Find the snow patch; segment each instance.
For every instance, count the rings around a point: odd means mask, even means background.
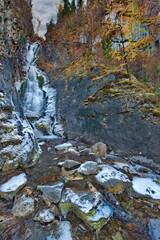
[[[152,198],[155,199],[160,199],[160,184],[157,183],[154,179],[148,178],[144,178],[134,177],[132,183],[133,185],[132,186],[135,192],[136,192],[143,195],[148,195]]]

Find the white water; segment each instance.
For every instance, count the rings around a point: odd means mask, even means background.
[[[27,58],[26,56],[27,63],[26,67],[27,75],[27,79],[24,96],[23,102],[24,104],[24,112],[27,118],[28,117],[38,117],[42,116],[43,105],[44,95],[43,91],[39,86],[39,82],[37,78],[37,69],[35,65],[36,55],[38,48],[39,44],[37,43],[33,43],[35,44],[28,44],[27,49]]]
[[[56,89],[50,86],[48,79],[45,73],[38,69],[36,65],[37,55],[39,44],[37,41],[36,43],[30,44],[28,42],[27,46],[26,67],[25,65],[27,79],[23,86],[23,101],[24,113],[27,118],[31,121],[35,133],[38,138],[53,138],[57,137],[53,133],[54,123],[56,123]]]

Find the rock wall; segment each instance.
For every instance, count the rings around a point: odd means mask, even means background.
[[[144,86],[142,85],[140,91],[138,84],[135,79],[131,80],[132,84],[129,81],[124,75],[122,79],[121,74],[114,73],[107,76],[103,76],[99,79],[93,80],[93,74],[97,76],[100,74],[98,68],[93,68],[89,75],[82,77],[75,76],[58,78],[54,83],[54,85],[58,91],[58,100],[57,105],[59,114],[62,122],[63,122],[66,136],[71,139],[81,139],[88,142],[102,141],[111,147],[114,151],[127,156],[140,155],[153,159],[156,163],[160,162],[160,151],[159,147],[160,139],[160,126],[158,118],[151,113],[145,114],[146,109],[147,109],[145,97],[140,98],[147,90],[143,91]],[[118,96],[123,90],[126,94],[129,87],[130,88],[128,94]],[[157,124],[151,120],[156,120],[157,119]],[[150,120],[147,119],[149,115]]]
[[[33,131],[28,122],[24,117],[19,97],[16,90],[15,85],[15,80],[22,80],[21,77],[20,69],[18,69],[17,55],[17,51],[19,47],[20,41],[22,37],[20,34],[20,27],[17,20],[15,12],[10,7],[10,1],[4,0],[0,0],[0,66],[0,170],[9,171],[7,170],[15,169],[20,166],[23,167],[27,167],[33,165],[36,161],[38,157],[40,150],[35,138]],[[19,64],[19,68],[23,67],[21,62],[21,67]]]

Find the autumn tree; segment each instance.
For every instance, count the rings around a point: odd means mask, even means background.
[[[129,75],[129,66],[128,62],[134,60],[140,51],[145,51],[146,54],[150,54],[152,50],[152,37],[149,32],[148,22],[144,18],[140,12],[137,1],[126,1],[126,3],[119,1],[119,3],[113,5],[113,0],[111,5],[110,4],[106,10],[108,13],[106,19],[106,23],[103,28],[103,36],[102,47],[105,53],[109,55],[114,59],[120,62],[124,62],[123,63]]]

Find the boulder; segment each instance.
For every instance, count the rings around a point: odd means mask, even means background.
[[[52,185],[41,185],[36,188],[41,191],[43,194],[43,199],[54,203],[58,203],[61,199],[61,196],[64,185],[62,182],[58,182]]]
[[[73,213],[76,214],[78,218],[82,219],[85,223],[91,229],[100,229],[108,222],[110,218],[113,214],[113,212],[112,208],[102,201],[99,193],[97,192],[92,192],[86,193],[88,192],[81,193],[77,193],[72,191],[72,190],[68,188],[63,191],[62,198],[61,202],[59,203],[59,207],[63,216],[66,216],[69,211],[75,212]]]
[[[101,142],[98,142],[94,144],[91,148],[91,149],[93,153],[96,153],[100,156],[98,157],[105,158],[107,153],[107,149],[106,144],[105,144]]]
[[[54,221],[55,217],[53,213],[50,212],[50,209],[44,209],[40,211],[35,215],[34,220],[34,221],[38,221],[42,223],[49,223],[53,221]]]
[[[160,200],[160,184],[155,180],[150,178],[146,178],[134,177],[132,181],[132,186],[133,192],[132,190],[132,195],[139,198],[142,197],[140,198],[148,197],[156,200]]]
[[[124,190],[132,185],[130,181],[127,176],[128,175],[123,174],[122,172],[118,171],[114,168],[108,165],[102,165],[101,167],[102,169],[96,176],[95,178],[98,184],[99,184],[112,193],[122,193]]]
[[[81,165],[78,169],[77,171],[81,174],[85,175],[96,174],[98,170],[98,164],[96,162],[90,161],[88,161],[82,164]]]
[[[18,175],[13,177],[10,179],[5,183],[0,186],[0,196],[5,199],[10,200],[15,196],[17,192],[25,186],[27,182],[27,177],[25,173],[22,173]]]
[[[25,217],[29,215],[33,212],[34,212],[34,199],[30,197],[26,197],[24,194],[22,197],[17,200],[16,201],[14,204],[12,211],[14,216],[21,217]]]

